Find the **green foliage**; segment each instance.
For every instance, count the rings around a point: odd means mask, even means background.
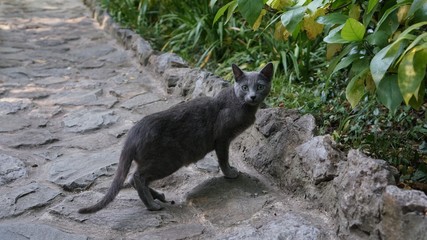
[[[402,180],[427,181],[427,122],[425,96],[427,53],[427,5],[425,0],[404,0],[390,1],[368,0],[267,0],[196,0],[192,1],[152,0],[101,0],[110,13],[125,26],[135,29],[158,50],[174,52],[182,56],[194,66],[203,67],[228,80],[232,80],[231,63],[237,64],[243,69],[253,70],[271,61],[275,67],[275,75],[268,105],[297,109],[317,116],[320,134],[329,133],[345,148],[360,148],[372,156],[384,159],[398,167],[402,175]]]
[[[326,26],[326,35],[323,40],[329,44],[342,44],[349,50],[339,55],[329,66],[329,78],[339,70],[357,68],[360,62],[370,62],[370,68],[366,68],[357,74],[351,77],[347,87],[346,95],[353,108],[357,105],[364,93],[376,89],[366,89],[364,85],[375,86],[365,81],[374,80],[379,101],[394,113],[399,108],[403,99],[405,104],[417,109],[424,103],[425,89],[425,76],[427,61],[426,55],[427,49],[427,33],[424,32],[427,24],[427,2],[422,0],[406,0],[381,2],[377,0],[361,1],[345,0],[325,1],[321,0],[305,1],[293,1],[271,0],[267,2],[267,6],[279,14],[281,26],[275,29],[295,38],[300,44],[303,39],[297,37],[304,34],[311,39],[319,37],[318,30]],[[251,26],[255,25],[255,15],[259,15],[258,19],[263,17],[258,5],[249,6],[246,1],[237,1],[238,10]],[[316,26],[305,24],[311,17],[315,17],[320,25]],[[387,77],[398,72],[397,88],[394,80]],[[220,16],[224,12],[218,12],[216,17]],[[253,1],[260,5],[260,1]],[[245,6],[239,6],[245,2]],[[286,36],[283,40],[289,40]]]

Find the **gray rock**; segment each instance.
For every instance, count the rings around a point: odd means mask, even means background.
[[[54,136],[46,129],[27,129],[14,134],[6,133],[8,134],[4,134],[4,138],[0,138],[0,144],[3,144],[9,147],[15,148],[28,147],[34,147],[52,143],[59,139]]]
[[[181,57],[175,54],[171,53],[163,53],[162,55],[156,56],[152,55],[149,59],[150,64],[152,65],[157,73],[162,74],[166,71],[166,69],[173,67],[187,67],[188,65]]]
[[[172,240],[189,239],[193,238],[202,237],[203,232],[205,228],[202,224],[179,224],[177,225],[173,225],[169,227],[162,227],[157,230],[153,231],[148,231],[140,235],[132,239],[149,240]]]
[[[69,81],[70,80],[65,77],[63,77],[49,76],[49,77],[38,79],[37,78],[34,82],[36,85],[46,87],[55,85],[59,85],[65,83]]]
[[[0,153],[0,186],[11,182],[22,177],[26,176],[27,172],[25,165],[20,159],[4,154]]]
[[[51,96],[52,101],[57,105],[70,106],[79,106],[83,105],[88,106],[107,106],[105,107],[110,108],[117,102],[117,98],[111,95],[107,96],[103,96],[103,89],[95,89],[97,90],[83,91],[71,91],[61,92],[57,94]]]
[[[109,44],[106,44],[98,43],[91,46],[87,44],[83,47],[72,49],[72,51],[70,51],[71,60],[81,62],[86,61],[90,59],[95,59],[106,55],[114,51],[116,51],[116,49]]]
[[[302,168],[308,175],[314,184],[318,184],[322,182],[327,181],[333,180],[338,174],[337,170],[338,166],[336,165],[341,161],[339,160],[345,159],[340,152],[334,149],[335,144],[330,135],[315,137],[312,139],[297,147],[296,150],[297,155],[301,160]]]
[[[11,132],[23,129],[27,127],[31,126],[31,121],[27,119],[20,116],[12,115],[0,115],[0,133]]]
[[[295,154],[295,148],[306,141],[312,138],[315,127],[315,118],[311,115],[304,115],[302,116],[293,110],[288,110],[279,108],[273,109],[262,109],[258,111],[255,126],[251,128],[235,140],[235,142],[232,147],[242,159],[249,163],[262,173],[267,173],[276,178],[280,184],[287,185],[288,179],[286,173],[290,168],[292,163],[291,159]]]
[[[383,195],[383,203],[381,215],[380,231],[382,239],[412,239],[427,240],[427,220],[426,216],[427,212],[427,197],[423,192],[415,190],[404,190],[394,186],[387,186]]]
[[[62,112],[62,107],[58,106],[45,106],[41,107],[39,106],[37,107],[32,109],[28,114],[31,118],[38,118],[45,119],[49,119],[53,117]]]
[[[115,168],[114,166],[118,163],[120,150],[121,150],[119,146],[114,146],[109,149],[95,153],[77,152],[72,155],[64,155],[58,158],[52,165],[49,172],[49,180],[54,183],[62,187],[68,191],[72,191],[80,189],[85,189],[92,185],[96,179],[102,176],[110,176],[114,174]]]
[[[29,99],[15,98],[2,98],[4,99],[0,99],[0,115],[3,115],[15,113],[21,110],[27,109],[31,104],[31,102]]]
[[[106,226],[114,230],[125,231],[133,230],[134,231],[143,231],[147,229],[160,227],[162,223],[168,221],[172,216],[164,212],[155,213],[147,211],[139,199],[127,199],[129,200],[116,199],[104,209],[93,214],[80,214],[76,211],[82,207],[86,207],[95,203],[101,199],[104,194],[89,191],[76,195],[70,196],[64,199],[64,201],[50,209],[49,213],[63,217],[78,222],[83,222],[86,224],[91,224],[104,227]]]
[[[193,98],[201,96],[208,96],[212,97],[218,94],[222,89],[227,87],[230,86],[230,83],[225,81],[219,77],[215,76],[208,72],[204,72],[202,71],[195,80],[194,85],[193,83],[194,89],[191,94],[192,98]]]
[[[144,105],[160,101],[162,99],[159,95],[152,93],[148,92],[143,94],[137,95],[124,102],[120,105],[121,107],[126,109],[131,110]]]
[[[52,146],[53,147],[74,148],[92,151],[95,150],[104,149],[109,147],[117,143],[119,141],[115,137],[109,134],[101,132],[97,132],[92,134],[87,134],[83,137],[79,135],[64,139],[64,140],[57,143]]]
[[[208,72],[189,68],[168,68],[163,75],[164,80],[169,88],[169,92],[171,92],[176,95],[188,98],[196,98],[202,96],[208,96],[212,97],[218,94],[223,88],[227,87],[231,84],[220,78],[215,76]]]
[[[274,235],[278,234],[277,239],[280,240],[297,240],[295,239],[313,240],[327,239],[324,232],[320,229],[313,225],[309,223],[304,219],[300,216],[290,213],[288,213],[280,217],[280,219],[276,219],[270,223],[262,229],[268,237],[268,233],[274,233]]]
[[[146,104],[138,107],[134,109],[135,112],[141,114],[141,117],[151,114],[168,109],[172,106],[181,102],[183,102],[179,99],[169,98],[171,99],[157,101],[152,103]]]
[[[0,235],[2,239],[13,240],[24,240],[28,239],[35,240],[56,240],[60,239],[67,240],[86,240],[89,238],[83,235],[67,233],[47,225],[40,224],[24,223],[16,223],[0,224]]]
[[[261,184],[258,179],[242,173],[237,179],[230,180],[223,177],[213,178],[202,183],[188,193],[187,200],[190,205],[202,210],[204,218],[208,220],[213,224],[220,227],[229,227],[233,225],[237,222],[251,218],[255,214],[262,209],[263,205],[271,198],[268,194],[265,194],[266,187]],[[226,214],[222,209],[227,208]]]
[[[146,41],[140,37],[139,37],[133,41],[131,45],[131,48],[135,51],[139,61],[141,64],[142,65],[146,65],[150,56],[152,55],[153,51],[150,44]]]
[[[34,100],[41,99],[48,97],[51,93],[52,92],[44,88],[37,87],[33,85],[33,84],[29,86],[28,85],[26,89],[12,90],[10,92],[13,97],[22,99],[22,101],[27,101],[28,103],[32,103],[28,100],[30,99]]]
[[[338,222],[342,228],[348,230],[351,236],[361,238],[366,238],[370,235],[378,235],[377,230],[377,226],[381,219],[380,215],[382,202],[382,195],[386,187],[395,183],[394,176],[389,169],[389,165],[384,161],[369,158],[359,151],[355,150],[350,150],[347,157],[348,161],[341,174],[334,179],[333,183],[337,193]]]
[[[34,182],[21,187],[13,187],[2,189],[2,194],[0,197],[0,219],[8,217],[15,216],[25,213],[32,209],[35,209],[43,207],[47,205],[61,193],[60,191],[51,188],[41,184]]]
[[[219,166],[218,161],[215,154],[212,152],[208,154],[203,158],[203,159],[195,163],[196,167],[201,170],[208,172],[212,172],[214,173],[219,172]]]
[[[194,79],[197,75],[198,71],[190,68],[167,68],[164,73],[163,76],[165,83],[168,88],[172,88],[177,87],[177,83],[180,82],[180,83],[190,81]],[[187,84],[190,85],[192,84]]]
[[[68,132],[84,133],[95,130],[105,127],[109,126],[117,122],[120,116],[116,116],[114,111],[110,110],[111,111],[95,110],[82,109],[77,111],[69,113],[64,117],[63,122]]]

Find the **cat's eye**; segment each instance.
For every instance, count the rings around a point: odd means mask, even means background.
[[[257,90],[260,90],[261,91],[265,89],[265,85],[259,84],[257,86]]]
[[[249,89],[250,88],[246,85],[242,85],[241,88],[243,91],[248,91]]]

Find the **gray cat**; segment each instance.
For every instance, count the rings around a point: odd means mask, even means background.
[[[157,199],[162,202],[166,202],[164,195],[149,187],[149,183],[155,180],[161,179],[172,174],[183,166],[193,163],[201,159],[208,153],[215,149],[222,172],[226,178],[236,179],[240,173],[229,165],[229,145],[232,140],[255,122],[255,114],[258,108],[270,91],[271,80],[273,75],[273,63],[269,63],[259,72],[244,72],[233,63],[232,68],[235,79],[234,87],[230,87],[223,90],[214,98],[202,97],[174,106],[167,110],[150,115],[145,117],[129,130],[128,135],[121,153],[119,164],[113,181],[106,195],[97,203],[90,207],[80,209],[78,213],[91,213],[99,211],[112,201],[116,197],[123,185],[130,169],[132,161],[136,162],[137,168],[133,174],[131,184],[137,191],[140,198],[148,210],[157,211],[163,207],[153,200]]]

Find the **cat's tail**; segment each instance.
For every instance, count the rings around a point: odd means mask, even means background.
[[[92,206],[86,208],[82,208],[78,210],[79,213],[84,214],[93,213],[98,211],[107,206],[111,202],[113,201],[116,196],[117,196],[123,185],[129,172],[129,170],[135,154],[133,150],[126,147],[126,143],[122,151],[119,162],[114,179],[108,191],[105,195],[99,202]]]

